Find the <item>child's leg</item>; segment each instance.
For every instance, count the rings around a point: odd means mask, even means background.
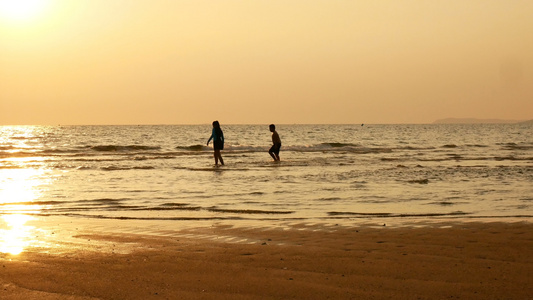
[[[220,155],[220,151],[218,150],[214,150],[214,153],[215,165],[218,165],[219,157]]]
[[[277,158],[274,151],[275,145],[273,145],[269,150],[268,152],[272,158],[273,158],[276,162]]]
[[[270,156],[275,160],[277,160],[277,158],[273,152],[269,152]]]
[[[222,157],[221,154],[220,150],[219,149],[218,154],[221,165],[224,165],[224,162]]]
[[[276,145],[274,146],[275,150],[274,148],[274,153],[276,158],[275,159],[276,161],[280,161],[280,157],[279,154],[281,146],[282,145]]]

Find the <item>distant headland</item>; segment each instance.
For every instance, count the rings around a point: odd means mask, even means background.
[[[528,121],[518,120],[491,119],[486,119],[466,118],[448,118],[444,119],[440,119],[433,122],[433,124],[514,124],[518,123],[529,124],[533,124],[533,119]]]

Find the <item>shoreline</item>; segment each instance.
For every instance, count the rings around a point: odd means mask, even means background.
[[[0,253],[0,293],[3,299],[273,299],[392,299],[503,299],[525,299],[533,293],[531,282],[533,271],[533,225],[529,222],[470,222],[445,222],[405,226],[370,224],[336,225],[293,223],[280,226],[233,226],[229,224],[202,224],[208,226],[185,226],[181,228],[156,227],[131,228],[126,231],[105,231],[106,226],[54,232],[56,247],[31,246],[18,255]],[[64,228],[65,224],[56,223],[57,228]]]

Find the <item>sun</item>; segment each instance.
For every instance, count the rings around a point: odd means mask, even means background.
[[[37,17],[45,8],[49,0],[0,0],[0,18],[16,21],[26,21],[31,20]]]

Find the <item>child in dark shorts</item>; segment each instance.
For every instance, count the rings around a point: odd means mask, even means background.
[[[281,140],[278,134],[275,129],[275,124],[270,124],[269,128],[272,133],[272,139],[273,145],[268,152],[274,160],[275,161],[280,161],[279,152],[280,152],[281,144]]]

